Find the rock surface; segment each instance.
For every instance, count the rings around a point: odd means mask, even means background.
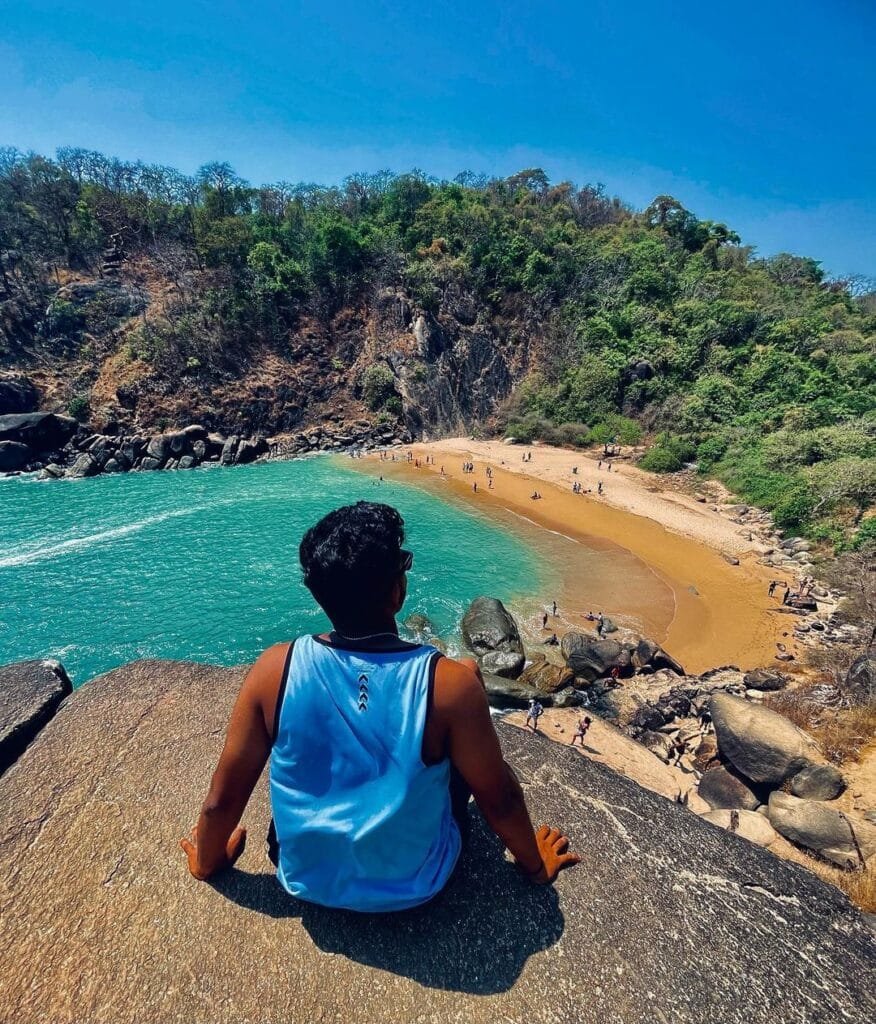
[[[732,809],[754,811],[762,801],[743,780],[722,766],[709,769],[699,782],[698,793],[713,809]]]
[[[251,840],[236,869],[205,885],[189,878],[176,843],[193,821],[218,754],[242,671],[179,663],[141,662],[114,671],[78,690],[0,782],[4,837],[0,846],[0,900],[6,956],[0,967],[0,1018],[21,1024],[114,1022],[409,1022],[638,1024],[652,1021],[736,1024],[866,1024],[876,1015],[873,934],[841,893],[804,870],[723,832],[574,751],[499,723],[505,754],[520,778],[534,815],[566,829],[586,860],[550,888],[530,887],[508,864],[474,812],[471,848],[449,889],[429,907],[387,918],[329,911],[293,900],[278,889],[261,842],[268,823],[267,787],[262,779],[245,816]]]
[[[55,713],[64,698],[72,692],[72,685],[62,665],[54,660],[33,660],[0,666],[0,775],[12,764]]]
[[[790,781],[790,790],[793,795],[802,798],[820,801],[826,801],[835,799],[843,793],[846,787],[846,783],[841,773],[831,765],[810,765],[803,769],[792,777]]]
[[[726,693],[715,693],[710,700],[710,710],[722,758],[729,761],[737,771],[752,781],[776,787],[818,757],[818,750],[811,739],[782,715]]]
[[[777,791],[771,794],[769,802],[769,819],[774,828],[789,840],[814,852],[844,868],[852,869],[861,868],[876,852],[876,826],[841,812],[825,804],[810,800],[805,800]]]
[[[498,599],[483,596],[475,599],[466,611],[461,624],[463,639],[470,650],[480,657],[492,652],[501,652],[523,655],[524,651],[518,628],[512,616]]]
[[[765,816],[758,813],[748,810],[714,809],[700,816],[705,820],[721,828],[731,832],[759,846],[766,847],[777,840],[777,833]]]

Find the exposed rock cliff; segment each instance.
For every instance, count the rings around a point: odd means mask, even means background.
[[[702,1022],[760,1024],[871,1021],[876,1011],[873,935],[839,891],[556,744],[500,724],[502,742],[536,816],[566,828],[585,859],[551,888],[530,887],[510,868],[476,816],[471,849],[450,889],[427,909],[385,918],[331,912],[290,900],[276,886],[262,848],[269,812],[264,779],[246,815],[251,840],[238,868],[210,885],[191,880],[176,845],[193,820],[216,757],[241,670],[152,661],[120,668],[79,689],[0,782],[4,821],[0,857],[0,901],[6,957],[0,970],[0,1019],[27,1022],[149,1022],[461,1021]]]

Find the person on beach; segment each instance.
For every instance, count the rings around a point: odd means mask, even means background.
[[[556,601],[552,601],[552,612],[553,618],[557,616],[558,607]]]
[[[544,641],[545,645],[555,646],[559,646],[559,641],[556,633],[554,632],[549,638]]]
[[[542,617],[542,629],[547,629],[548,621],[548,615],[546,611]]]
[[[599,496],[603,494],[603,485],[601,481],[600,480],[598,484],[598,488],[597,492]]]
[[[492,489],[493,487],[493,479],[491,475],[488,482],[488,489]]]
[[[605,624],[605,620],[604,616],[602,612],[600,612],[597,618],[597,626],[596,624],[597,634],[602,638]]]
[[[584,739],[591,725],[591,720],[589,716],[583,716],[578,719],[576,731],[571,740],[571,745],[575,744],[576,739],[580,739],[582,748],[584,745]]]
[[[782,601],[782,605],[784,606],[788,605],[791,596],[791,592],[790,587],[786,587],[786,588],[783,594]]]
[[[772,597],[778,585],[778,581],[772,580],[769,585],[768,594],[769,597]]]
[[[473,493],[477,494],[477,490],[478,486],[476,480],[473,484]]]
[[[525,727],[529,727],[531,721],[533,732],[538,732],[538,720],[543,713],[544,709],[542,705],[536,698],[530,700],[526,719],[525,723]]]
[[[547,884],[579,860],[560,831],[546,825],[534,830],[519,782],[502,756],[480,672],[474,659],[449,659],[432,646],[401,641],[395,619],[404,604],[414,554],[404,548],[404,522],[394,507],[362,501],[332,511],[307,531],[298,549],[304,582],[333,625],[330,630],[268,647],[246,675],[233,710],[223,749],[194,830],[179,842],[193,878],[204,880],[233,865],[243,852],[247,833],[239,824],[250,797],[268,761],[272,813],[267,852],[281,885],[293,896],[324,906],[367,912],[399,911],[428,902],[444,888],[455,869],[469,827],[468,799],[473,796],[486,822],[512,854],[521,872],[534,883]]]

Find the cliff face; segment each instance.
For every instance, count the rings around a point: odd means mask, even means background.
[[[196,422],[226,434],[274,434],[300,432],[314,425],[382,419],[417,436],[468,431],[475,423],[488,420],[528,368],[529,344],[509,341],[501,327],[470,297],[448,291],[433,315],[416,306],[401,288],[375,288],[364,303],[344,308],[328,320],[302,316],[281,341],[218,342],[221,358],[189,359],[185,365],[168,366],[162,348],[152,351],[143,340],[149,324],[161,320],[169,303],[168,284],[147,259],[126,262],[116,278],[70,282],[57,290],[48,309],[61,308],[76,325],[75,338],[62,335],[33,347],[23,346],[0,373],[0,414],[41,409],[64,412],[78,404],[98,431],[152,432]],[[401,407],[369,408],[362,395],[364,373],[375,364],[389,368]]]
[[[216,758],[242,670],[155,661],[130,664],[93,681],[74,694],[0,781],[4,820],[0,856],[0,901],[6,957],[0,970],[0,1019],[27,1022],[156,1021],[463,1021],[702,1022],[869,1022],[876,1011],[873,936],[844,897],[814,876],[702,821],[674,804],[542,738],[499,724],[505,754],[519,775],[534,815],[566,829],[584,860],[550,888],[529,887],[505,861],[475,812],[472,845],[448,891],[427,908],[387,918],[332,912],[291,900],[278,888],[262,848],[269,812],[263,779],[245,816],[250,843],[237,868],[207,885],[190,879],[176,844],[194,820]]]

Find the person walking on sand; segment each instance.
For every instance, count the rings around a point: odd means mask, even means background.
[[[548,621],[548,614],[549,613],[545,612],[542,617],[542,629],[547,629]]]
[[[599,496],[603,494],[603,485],[601,481],[600,480],[598,484],[598,488],[597,492]]]
[[[558,607],[556,601],[552,601],[552,613],[553,617],[557,617]]]
[[[778,581],[772,580],[769,585],[768,594],[769,598],[773,596],[778,584]]]
[[[791,595],[791,588],[786,586],[782,599],[782,606],[788,605]]]
[[[404,548],[404,522],[396,509],[384,504],[362,501],[330,512],[305,534],[298,551],[305,584],[332,624],[332,630],[277,644],[264,651],[246,675],[236,700],[221,755],[194,830],[179,841],[190,875],[202,882],[232,867],[244,851],[247,835],[239,822],[267,764],[272,817],[267,838],[267,856],[276,868],[278,884],[292,896],[321,906],[373,913],[401,911],[427,903],[448,884],[470,832],[469,798],[473,796],[486,823],[512,854],[520,871],[534,884],[551,884],[560,870],[579,863],[561,832],[544,825],[535,832],[518,779],[503,757],[478,665],[473,659],[452,660],[430,645],[402,641],[395,620],[404,603],[414,555]],[[504,870],[498,857],[492,870]]]
[[[537,699],[534,698],[529,701],[529,706],[525,723],[525,727],[529,727],[531,721],[533,732],[538,732],[538,720],[543,713],[544,709],[542,705]]]
[[[473,484],[473,491],[476,495],[477,491],[477,487],[478,487],[476,480]]]
[[[575,745],[575,740],[579,738],[582,748],[584,745],[584,739],[591,725],[591,720],[589,716],[583,716],[578,719],[576,731],[571,740],[571,745]]]

